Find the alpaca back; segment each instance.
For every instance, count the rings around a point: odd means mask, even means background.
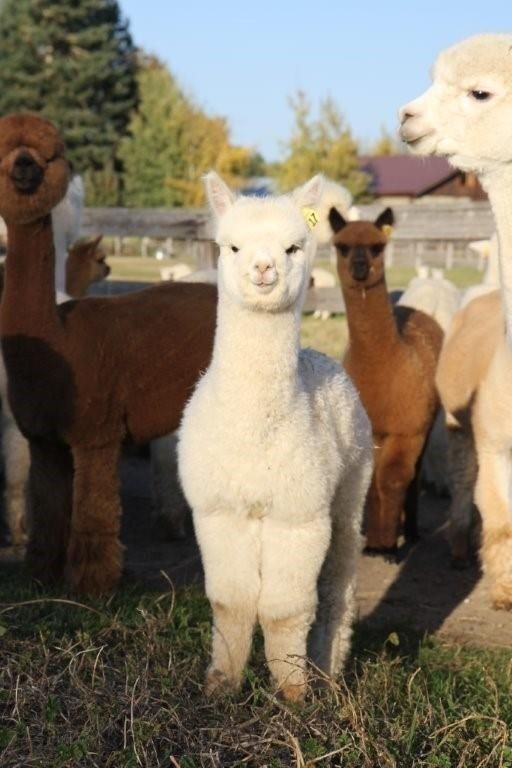
[[[496,290],[476,298],[471,301],[456,314],[440,355],[436,376],[436,384],[445,410],[453,415],[466,408],[488,370],[495,352],[504,332],[504,318],[500,292]]]

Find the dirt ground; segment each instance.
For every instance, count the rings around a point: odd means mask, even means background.
[[[421,501],[420,514],[420,540],[410,551],[401,553],[400,562],[389,562],[381,557],[363,556],[360,561],[358,595],[360,622],[369,628],[386,627],[391,631],[409,629],[417,633],[435,633],[442,638],[457,642],[489,646],[512,646],[512,614],[491,609],[487,596],[485,582],[476,566],[463,572],[450,568],[449,553],[443,531],[448,500],[424,494]],[[124,458],[122,466],[123,518],[123,538],[126,548],[124,582],[142,585],[151,590],[168,590],[170,579],[175,586],[202,582],[201,560],[192,533],[191,523],[187,540],[180,542],[167,541],[151,523],[152,512],[149,461],[145,455],[135,454]],[[0,559],[10,559],[4,547],[0,552]]]
[[[429,632],[453,641],[488,646],[512,646],[512,614],[491,609],[487,596],[485,582],[476,566],[462,572],[451,568],[448,548],[443,532],[449,500],[423,494],[420,512],[420,541],[400,558],[401,562],[388,562],[381,557],[363,556],[360,561],[358,595],[360,620],[369,627],[388,626],[390,631],[405,627],[419,633]],[[127,545],[126,562],[126,578],[144,582],[151,588],[168,588],[161,572],[165,572],[175,585],[202,582],[200,557],[192,535],[184,542],[163,541],[150,527],[151,503],[149,487],[149,462],[140,457],[129,457],[123,464],[123,495],[125,514],[123,536]]]

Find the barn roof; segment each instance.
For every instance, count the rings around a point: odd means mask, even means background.
[[[372,177],[370,189],[375,196],[396,195],[404,195],[418,197],[427,193],[456,176],[460,172],[451,166],[446,159],[438,157],[422,157],[410,155],[396,155],[392,156],[368,156],[360,158],[360,168]]]

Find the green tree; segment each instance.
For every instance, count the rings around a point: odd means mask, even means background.
[[[290,139],[285,145],[286,155],[284,161],[277,165],[277,179],[283,190],[288,190],[302,183],[317,172],[322,172],[332,179],[344,184],[351,192],[356,201],[367,196],[369,177],[359,169],[358,146],[345,122],[341,113],[332,99],[328,98],[321,103],[318,118],[314,120],[311,115],[311,106],[305,94],[299,91],[289,102],[294,114],[295,122]]]
[[[130,115],[137,101],[136,68],[135,52],[127,23],[122,19],[117,0],[5,0],[0,11],[0,113],[23,110],[40,112],[56,123],[63,133],[70,158],[78,172],[84,173],[89,184],[88,195],[100,186],[104,195],[103,182],[108,176],[107,194],[118,198],[119,178],[112,180],[112,173],[118,177],[121,169],[115,158],[119,140],[125,134]]]
[[[169,177],[183,178],[185,171],[185,161],[183,154],[185,119],[189,109],[186,99],[168,69],[156,57],[144,56],[140,59],[138,79],[140,99],[138,107],[131,115],[128,135],[122,140],[119,153],[124,169],[124,203],[129,206],[148,207],[181,205],[183,194],[167,184]]]
[[[228,126],[225,118],[208,116],[186,96],[164,64],[153,57],[142,57],[140,62],[139,81],[140,102],[137,110],[133,113],[129,126],[129,136],[122,141],[119,154],[125,169],[124,183],[125,187],[124,199],[127,204],[133,206],[198,206],[205,202],[201,177],[213,167],[224,175],[230,184],[237,186],[248,173],[253,156],[248,148],[231,145]]]

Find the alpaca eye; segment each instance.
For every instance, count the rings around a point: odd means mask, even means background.
[[[285,253],[288,255],[291,255],[295,253],[300,250],[300,247],[299,246],[294,244],[295,245],[293,245],[286,249]]]
[[[383,251],[385,246],[382,244],[376,244],[370,247],[370,249],[373,257],[377,257],[378,255],[382,254]]]
[[[231,245],[231,248],[232,252],[236,253],[239,252],[239,248],[233,245]]]
[[[491,93],[486,91],[480,90],[471,90],[469,93],[472,98],[479,101],[485,101],[490,99],[492,95]]]
[[[340,250],[341,255],[345,257],[348,256],[350,249],[351,248],[347,245],[339,245],[338,247],[337,245],[339,252]]]

